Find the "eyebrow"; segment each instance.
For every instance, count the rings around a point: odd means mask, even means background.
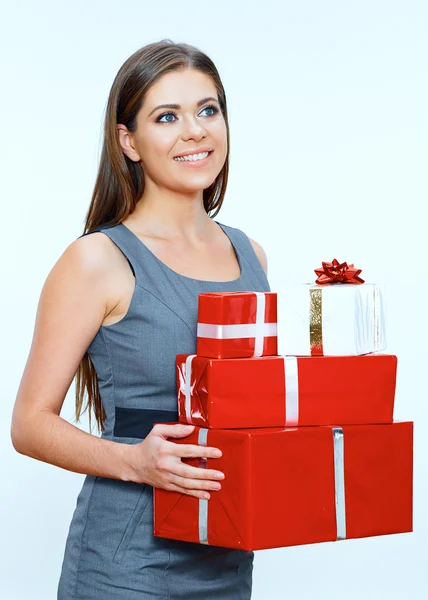
[[[148,116],[151,116],[152,113],[161,108],[168,108],[179,109],[182,107],[178,104],[162,104],[157,106],[150,112]],[[202,106],[200,105],[204,104],[209,101],[214,101],[218,103],[217,99],[213,97],[207,97],[197,102],[197,106]]]

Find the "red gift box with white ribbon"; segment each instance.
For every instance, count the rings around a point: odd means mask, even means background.
[[[174,438],[175,443],[204,445],[222,449],[222,457],[205,459],[187,458],[181,460],[193,466],[219,470],[225,474],[220,491],[210,491],[211,498],[207,500],[169,490],[154,487],[154,536],[249,551],[406,532],[412,532],[413,472],[413,422],[396,422],[391,424],[224,430],[195,427],[193,434],[184,438]]]
[[[284,425],[312,426],[338,423],[353,424],[392,423],[396,385],[397,359],[396,355],[380,354],[369,354],[364,356],[318,357],[271,356],[255,358],[212,359],[195,355],[179,354],[176,358],[176,379],[179,421],[209,428],[273,427]]]
[[[200,356],[219,358],[240,358],[273,355],[277,355],[278,351],[277,326],[277,294],[273,292],[219,292],[215,293],[199,293],[198,302],[197,341],[196,354]]]

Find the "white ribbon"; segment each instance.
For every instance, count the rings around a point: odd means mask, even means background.
[[[285,426],[297,426],[299,419],[299,392],[298,369],[298,361],[296,356],[283,356],[284,362],[285,395]]]
[[[346,520],[345,497],[344,453],[344,436],[342,428],[332,428],[333,438],[334,466],[335,495],[337,540],[342,540],[346,539]],[[208,500],[200,498],[199,503],[198,528],[199,528],[199,542],[203,544],[208,544]],[[200,428],[198,436],[198,444],[202,446],[207,446],[208,429]],[[207,459],[202,457],[199,460],[199,467],[206,469]]]
[[[258,357],[263,355],[264,337],[264,326],[266,299],[265,293],[255,292],[256,296],[256,326],[255,345],[253,357]]]
[[[346,519],[345,496],[345,485],[344,462],[344,436],[342,428],[332,428],[333,436],[334,464],[335,495],[336,513],[337,540],[342,540],[346,539]]]
[[[197,323],[197,336],[202,338],[219,339],[255,338],[255,344],[253,356],[257,357],[263,355],[264,338],[267,337],[277,336],[277,323],[264,323],[266,300],[266,296],[264,292],[254,292],[256,296],[256,322],[251,324],[215,324]]]
[[[208,499],[199,498],[199,515],[198,519],[199,533],[199,542],[203,544],[208,544]],[[207,441],[208,429],[200,428],[198,436],[198,444],[202,446],[207,446]],[[199,468],[206,468],[207,458],[200,457],[199,462]]]
[[[277,323],[270,323],[234,324],[215,324],[197,323],[197,333],[198,337],[214,339],[252,338],[257,336],[258,334],[262,337],[268,337],[277,335]]]
[[[197,354],[191,354],[186,358],[184,374],[184,378],[185,390],[184,388],[185,396],[185,413],[188,423],[192,424],[191,405],[191,382],[192,366],[192,362],[196,355]]]

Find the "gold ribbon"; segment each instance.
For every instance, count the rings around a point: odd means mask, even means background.
[[[310,344],[311,356],[323,356],[323,342],[322,319],[322,289],[316,288],[310,288]]]

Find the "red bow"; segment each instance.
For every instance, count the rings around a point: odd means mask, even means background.
[[[346,262],[340,264],[337,259],[333,259],[333,263],[322,262],[322,268],[314,270],[318,277],[315,282],[318,284],[341,283],[351,283],[360,284],[365,282],[359,276],[361,269],[355,269],[353,264],[348,265]]]

